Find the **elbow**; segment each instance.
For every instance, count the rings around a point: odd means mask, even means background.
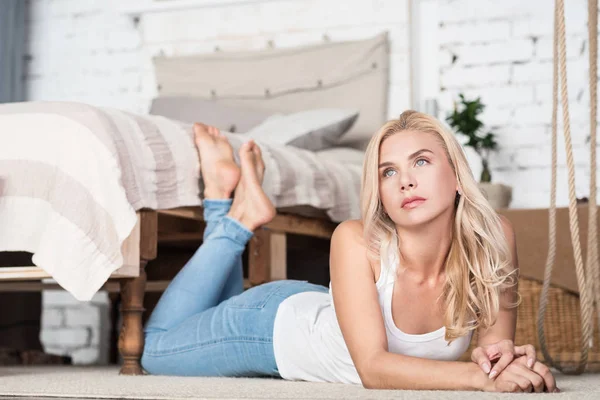
[[[366,380],[362,377],[361,376],[361,380],[363,388],[368,389],[380,389],[380,388],[374,381]]]
[[[357,371],[359,376],[361,380],[362,386],[366,389],[383,389],[382,382],[380,378],[381,374],[378,372],[377,367],[380,363],[379,361],[381,353],[378,353],[369,359],[362,362],[360,366],[357,367]]]
[[[367,374],[364,370],[363,372],[359,372],[359,376],[361,380],[362,386],[366,389],[378,389],[376,382],[373,378],[371,374]]]
[[[384,389],[388,388],[383,382],[380,375],[374,371],[370,371],[369,373],[365,373],[359,374],[361,380],[362,386],[366,389]]]

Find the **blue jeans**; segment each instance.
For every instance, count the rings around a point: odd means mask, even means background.
[[[293,294],[309,291],[327,292],[328,288],[303,281],[285,280],[266,283],[243,291],[242,254],[246,244],[253,234],[236,220],[226,216],[232,200],[205,200],[203,204],[206,224],[203,244],[172,281],[163,294],[145,328],[145,346],[141,361],[142,367],[150,374],[197,376],[279,376],[273,349],[273,331],[274,321],[279,304]]]

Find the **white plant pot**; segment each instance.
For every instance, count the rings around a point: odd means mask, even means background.
[[[479,183],[478,185],[480,189],[484,195],[488,200],[494,209],[499,209],[508,208],[511,202],[512,198],[512,187],[503,184],[493,183]]]

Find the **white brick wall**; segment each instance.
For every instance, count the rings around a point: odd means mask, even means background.
[[[487,127],[497,133],[501,151],[491,159],[493,180],[513,186],[513,207],[548,207],[550,197],[550,168],[551,152],[553,3],[546,0],[531,0],[524,2],[517,0],[442,0],[440,4],[439,44],[440,58],[440,94],[438,98],[440,109],[439,117],[444,118],[450,112],[460,92],[471,98],[480,97],[487,107],[482,118]],[[589,148],[585,145],[589,130],[589,115],[587,25],[587,2],[583,0],[566,1],[567,59],[571,128],[576,166],[576,192],[578,197],[589,196]],[[568,205],[566,167],[563,136],[559,129],[559,142],[558,205]],[[475,176],[479,176],[481,168],[477,157],[469,157]],[[559,109],[559,122],[563,115]]]
[[[30,0],[32,7],[28,22],[30,59],[27,80],[28,98],[34,100],[67,100],[82,101],[97,105],[116,107],[136,112],[147,112],[151,100],[156,94],[156,85],[151,58],[159,54],[182,55],[219,51],[256,50],[271,47],[289,47],[321,42],[325,40],[338,41],[365,38],[385,30],[389,31],[392,45],[391,70],[390,115],[397,115],[399,111],[409,107],[409,81],[407,0],[376,0],[345,2],[340,0],[319,1],[311,0],[276,2],[257,1],[223,7],[205,7],[143,14],[137,24],[115,6],[118,2],[98,0]]]
[[[257,1],[223,7],[207,7],[143,14],[138,23],[118,10],[123,1],[91,0],[29,0],[31,8],[28,18],[28,48],[27,95],[29,100],[57,100],[86,102],[94,105],[114,107],[141,113],[147,112],[151,100],[157,93],[151,58],[157,54],[178,55],[223,51],[262,49],[269,47],[282,48],[316,43],[367,38],[388,29],[391,41],[391,63],[389,115],[397,115],[409,106],[410,93],[409,86],[408,0],[305,0],[278,2]],[[77,304],[69,294],[52,291],[44,294],[44,323],[41,337],[47,352],[71,355],[77,363],[104,363],[108,356],[108,310],[106,294],[99,294],[92,305]]]
[[[74,364],[107,363],[108,357],[110,330],[110,312],[106,293],[97,293],[89,303],[79,303],[68,292],[52,290],[43,292],[43,306],[41,340],[46,352],[53,354],[70,355]]]

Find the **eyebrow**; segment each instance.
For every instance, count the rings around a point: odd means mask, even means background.
[[[427,149],[423,148],[425,149],[421,149],[409,155],[408,158],[410,160],[415,158],[424,153],[428,152],[434,154],[431,150]],[[390,161],[385,161],[387,162],[380,163],[378,168],[394,165],[394,163]]]

